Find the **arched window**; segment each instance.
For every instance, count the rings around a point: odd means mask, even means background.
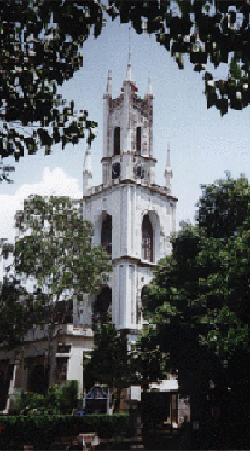
[[[143,218],[142,227],[142,257],[144,260],[148,260],[152,262],[153,262],[153,229],[151,223],[149,219],[149,215],[145,215]]]
[[[98,295],[94,304],[93,321],[93,329],[96,330],[100,328],[101,324],[104,324],[112,321],[112,290],[108,287],[104,287],[101,291],[99,295]]]
[[[114,132],[114,155],[120,155],[120,127],[115,127]]]
[[[136,151],[139,153],[141,153],[141,127],[137,127],[136,132]]]
[[[108,254],[112,255],[112,216],[108,215],[107,216],[105,220],[104,219],[102,224],[101,239],[101,243],[102,245],[106,250]]]

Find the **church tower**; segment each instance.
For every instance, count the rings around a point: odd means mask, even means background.
[[[112,98],[112,74],[109,70],[106,91],[103,97],[103,137],[102,184],[94,187],[90,186],[91,176],[90,149],[86,150],[84,170],[84,183],[83,210],[84,218],[90,220],[94,226],[93,244],[104,246],[112,259],[113,270],[108,286],[102,287],[96,299],[92,300],[98,311],[109,310],[116,328],[125,330],[131,338],[139,333],[142,327],[142,302],[143,288],[153,279],[153,268],[159,260],[171,252],[170,236],[176,229],[176,207],[177,199],[171,193],[171,184],[172,170],[170,164],[170,150],[167,151],[167,162],[165,172],[166,186],[155,185],[155,165],[157,161],[154,156],[153,147],[153,96],[151,84],[149,79],[147,92],[143,98],[138,97],[136,84],[131,78],[131,67],[129,62],[125,79],[119,97]]]

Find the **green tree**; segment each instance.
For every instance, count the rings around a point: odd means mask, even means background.
[[[84,136],[85,129],[89,131],[89,143],[94,138],[93,129],[97,124],[89,120],[87,110],[75,111],[73,101],[68,103],[57,93],[58,87],[73,77],[83,64],[83,57],[81,50],[92,29],[96,38],[101,34],[103,24],[108,25],[108,19],[119,18],[121,23],[129,23],[139,35],[145,32],[155,35],[157,42],[170,52],[180,69],[184,69],[184,56],[187,55],[196,72],[204,72],[205,90],[208,108],[215,106],[223,116],[230,108],[240,110],[248,105],[250,100],[249,80],[249,5],[245,1],[209,0],[133,0],[128,1],[110,0],[108,3],[100,0],[74,0],[7,0],[0,3],[0,28],[1,66],[5,67],[0,76],[1,95],[0,108],[0,157],[14,156],[16,162],[26,153],[35,154],[40,145],[48,155],[53,145],[61,143],[63,148],[69,142],[75,144]],[[228,75],[223,79],[215,80],[210,68],[206,70],[207,61],[216,68],[222,64],[228,64]],[[4,170],[0,179],[5,177]]]
[[[198,419],[203,427],[209,424],[210,406],[206,398],[211,395],[210,384],[216,387],[213,393],[221,410],[220,425],[225,435],[235,440],[239,439],[240,428],[244,428],[244,439],[248,440],[247,429],[249,414],[249,385],[248,362],[250,354],[249,335],[250,294],[249,289],[250,271],[249,236],[248,217],[247,213],[250,197],[250,193],[247,180],[243,178],[236,180],[228,179],[204,188],[199,205],[198,226],[184,228],[172,242],[173,246],[172,255],[160,261],[156,269],[154,279],[149,286],[143,302],[146,316],[152,325],[148,332],[148,338],[153,344],[150,349],[152,354],[157,350],[162,356],[167,354],[164,364],[165,372],[171,371],[177,373],[180,390],[185,394],[190,394],[192,420]]]
[[[204,231],[207,237],[222,238],[235,238],[242,235],[243,230],[248,230],[249,226],[249,211],[250,207],[249,202],[249,184],[247,179],[242,175],[240,179],[235,180],[228,177],[228,180],[218,180],[213,185],[203,186],[202,187],[203,194],[197,206],[199,207],[197,218],[200,226]]]
[[[211,0],[163,1],[152,0],[144,1],[130,1],[110,0],[108,12],[113,18],[119,17],[121,23],[130,23],[139,35],[145,32],[155,35],[156,39],[171,55],[178,65],[179,69],[184,69],[185,55],[187,55],[196,72],[203,72],[203,78],[205,82],[205,92],[208,108],[215,106],[223,116],[230,108],[240,110],[249,105],[250,98],[249,83],[249,5],[244,1]],[[216,70],[221,64],[228,64],[228,73],[226,77],[216,80],[212,71],[212,64]],[[211,64],[207,70],[207,63]]]
[[[122,389],[128,388],[132,386],[141,386],[143,390],[147,390],[150,383],[155,381],[158,375],[158,379],[163,379],[166,375],[164,361],[164,357],[159,349],[155,349],[155,334],[148,334],[146,328],[138,338],[136,344],[130,343],[127,339],[125,331],[118,331],[112,323],[102,323],[99,329],[97,329],[95,336],[95,346],[90,359],[86,359],[86,365],[84,373],[84,379],[85,387],[88,391],[96,382],[115,390],[113,398],[113,408],[114,412],[119,411],[121,398]]]
[[[9,173],[15,171],[15,167],[7,165],[3,165],[2,161],[0,161],[0,183],[4,180],[5,180],[9,183],[13,183],[13,179],[12,181],[9,177]]]
[[[18,411],[19,411],[19,415],[37,415],[41,413],[48,415],[54,415],[59,414],[64,415],[68,415],[72,414],[72,410],[77,406],[78,400],[78,381],[74,380],[65,382],[62,386],[57,388],[55,385],[50,386],[47,394],[45,395],[23,391],[15,396],[15,404]]]
[[[39,305],[37,293],[28,293],[26,289],[21,285],[20,281],[16,278],[11,265],[4,263],[4,272],[3,283],[0,284],[0,346],[5,350],[20,350],[22,354],[25,337],[29,331],[33,329],[33,324],[38,324],[44,320],[44,313],[43,308]],[[1,409],[4,409],[7,401],[11,372],[11,366],[9,366],[8,372],[1,380],[0,394],[1,404]],[[11,255],[13,256],[14,246],[2,238],[2,259],[5,260]]]
[[[84,375],[85,388],[89,390],[95,383],[99,383],[116,390],[113,397],[113,412],[119,412],[122,389],[127,388],[131,386],[131,370],[130,353],[128,349],[126,335],[121,331],[117,331],[112,323],[108,323],[106,324],[102,324],[95,334],[95,342],[94,349],[91,354],[91,358],[88,362],[86,359],[86,365]]]
[[[24,209],[16,213],[16,226],[19,232],[19,237],[16,241],[15,248],[15,269],[18,279],[32,277],[45,296],[38,298],[37,302],[44,316],[41,322],[49,324],[49,333],[48,356],[46,360],[46,371],[48,375],[52,340],[56,325],[64,322],[66,316],[72,313],[72,300],[77,305],[79,301],[84,301],[84,294],[95,293],[99,286],[108,280],[108,272],[112,270],[108,254],[100,247],[92,245],[92,239],[93,229],[91,223],[82,219],[80,206],[67,197],[52,197],[31,196],[24,202]]]
[[[57,88],[66,80],[72,78],[74,74],[82,65],[83,57],[79,50],[84,42],[88,37],[93,25],[96,38],[100,34],[102,23],[102,11],[97,2],[92,1],[88,2],[63,0],[58,1],[34,0],[9,0],[0,3],[1,51],[1,66],[5,68],[1,73],[0,82],[1,87],[0,118],[2,125],[0,129],[0,157],[14,156],[17,162],[24,155],[26,150],[30,154],[36,153],[39,145],[45,149],[45,153],[49,154],[53,144],[61,143],[63,148],[69,142],[75,144],[83,137],[85,128],[90,131],[89,139],[90,143],[94,136],[90,130],[97,124],[88,120],[86,111],[75,112],[73,100],[67,104],[57,92]]]
[[[3,267],[4,269],[3,282],[0,287],[0,342],[9,349],[13,349],[22,342],[22,339],[29,329],[33,327],[34,319],[34,315],[39,315],[39,311],[35,307],[33,303],[33,298],[21,284],[19,280],[15,276],[11,270],[11,265],[4,265],[10,256],[13,258],[14,249],[14,245],[8,242],[7,239],[0,239],[0,256],[4,263]]]
[[[23,336],[27,331],[32,326],[29,321],[28,314],[22,302],[29,296],[26,290],[20,287],[15,279],[8,281],[6,277],[1,288],[0,301],[0,310],[1,314],[0,321],[0,339],[1,343],[11,349],[15,348],[16,345],[20,343]]]
[[[149,384],[163,379],[167,377],[165,361],[168,357],[167,353],[165,354],[159,346],[158,333],[154,324],[144,325],[141,336],[138,336],[136,343],[132,344],[130,353],[131,375],[131,385],[141,386],[142,390],[146,392],[149,387]]]
[[[0,241],[0,258],[6,260],[7,260],[10,254],[13,254],[14,246],[14,245],[8,242],[7,238],[1,238]]]

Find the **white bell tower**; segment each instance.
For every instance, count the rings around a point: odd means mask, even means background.
[[[95,187],[90,186],[91,175],[90,154],[89,148],[86,152],[84,172],[84,186],[83,209],[84,218],[90,220],[94,226],[93,244],[104,246],[112,259],[113,270],[108,285],[100,289],[100,293],[93,302],[97,302],[100,308],[112,310],[112,321],[118,329],[124,329],[131,338],[140,333],[143,321],[142,306],[143,288],[153,279],[153,268],[159,260],[171,252],[170,236],[176,229],[175,215],[177,200],[171,193],[170,180],[172,173],[170,166],[170,154],[168,150],[167,166],[165,172],[166,186],[155,185],[155,165],[157,161],[153,153],[153,96],[151,84],[149,80],[147,93],[142,98],[138,96],[135,82],[131,80],[131,66],[129,60],[126,76],[119,97],[112,98],[112,73],[108,72],[107,88],[103,98],[103,137],[102,184]]]
[[[112,99],[112,75],[110,70],[108,74],[107,90],[103,97],[104,101],[103,116],[103,136],[102,181],[104,186],[119,182],[123,180],[134,180],[143,179],[151,184],[155,184],[155,175],[154,168],[157,161],[153,156],[153,98],[152,89],[149,82],[148,91],[144,96],[144,100],[138,97],[135,82],[131,81],[131,68],[129,63],[127,67],[127,71],[126,78],[121,89],[121,93],[118,98]]]

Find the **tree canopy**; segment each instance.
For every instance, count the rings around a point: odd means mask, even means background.
[[[24,333],[26,333],[31,326],[32,319],[30,309],[30,299],[26,290],[15,277],[11,272],[9,266],[5,266],[5,263],[12,254],[13,257],[14,245],[9,243],[6,238],[0,238],[0,260],[4,261],[3,267],[4,271],[3,277],[3,281],[0,285],[0,343],[3,345],[8,346],[9,349],[13,349],[18,344],[19,344]],[[25,300],[27,308],[23,306]]]
[[[173,248],[172,255],[159,262],[152,282],[148,287],[143,300],[145,315],[151,325],[147,334],[151,346],[147,351],[159,353],[165,372],[171,371],[177,374],[180,390],[192,395],[191,412],[194,418],[202,418],[202,410],[207,404],[207,396],[211,382],[219,392],[217,400],[226,419],[228,405],[222,400],[230,393],[234,422],[245,401],[244,413],[246,421],[248,413],[249,392],[248,391],[249,379],[247,367],[250,354],[249,330],[250,298],[249,285],[250,276],[249,267],[250,260],[249,247],[249,211],[250,191],[247,179],[242,177],[237,180],[230,179],[218,181],[213,185],[203,186],[203,194],[199,200],[198,224],[182,230],[172,241]],[[156,367],[156,376],[160,378],[160,374]]]
[[[97,2],[93,1],[88,2],[63,0],[56,1],[36,0],[8,0],[0,3],[1,31],[0,45],[1,49],[1,64],[2,68],[0,76],[1,93],[0,112],[1,127],[0,132],[0,154],[2,158],[13,155],[18,162],[27,150],[28,154],[35,154],[39,145],[44,148],[46,155],[50,153],[52,145],[59,143],[64,147],[67,142],[78,143],[79,139],[84,137],[84,130],[89,129],[89,143],[95,137],[91,132],[96,123],[88,120],[86,111],[75,112],[73,100],[67,104],[57,92],[57,87],[62,85],[65,80],[72,78],[74,74],[82,65],[83,57],[79,50],[89,34],[93,25],[95,36],[100,35],[102,24],[102,11]]]
[[[35,154],[40,145],[48,155],[53,145],[61,142],[62,148],[68,143],[77,144],[89,130],[88,142],[94,138],[93,130],[97,124],[89,119],[86,110],[75,111],[73,100],[68,103],[57,93],[58,86],[73,77],[83,64],[83,55],[80,51],[93,28],[95,38],[100,35],[104,24],[108,26],[109,20],[117,18],[123,23],[129,23],[138,34],[147,33],[155,35],[157,42],[170,52],[180,69],[184,69],[184,58],[186,54],[195,71],[203,73],[208,108],[215,106],[223,116],[230,108],[240,110],[248,105],[250,100],[249,81],[249,5],[246,1],[192,0],[146,0],[122,1],[112,0],[108,2],[92,0],[85,1],[79,0],[8,0],[0,2],[1,50],[1,65],[0,84],[1,88],[0,115],[1,124],[0,133],[0,154],[2,158],[13,156],[17,162],[26,153]],[[216,80],[212,72],[212,65],[216,68],[222,64],[228,64],[228,73],[224,79]]]
[[[72,322],[73,303],[78,311],[78,302],[85,302],[85,295],[89,293],[94,294],[99,286],[108,280],[108,274],[112,269],[108,254],[100,247],[92,245],[92,239],[93,229],[91,223],[83,220],[79,201],[75,202],[66,197],[45,197],[34,195],[25,200],[24,209],[17,212],[15,217],[18,236],[14,247],[1,240],[3,256],[7,257],[10,251],[14,252],[15,275],[12,281],[6,277],[1,292],[1,310],[0,331],[1,341],[7,346],[12,348],[23,343],[28,330],[33,328],[33,324],[49,324],[49,339],[47,360],[45,362],[45,376],[48,384],[51,341],[57,324],[62,324],[66,321]],[[26,289],[22,288],[30,278],[34,282],[32,293],[27,293]]]
[[[244,1],[210,0],[190,0],[184,1],[180,0],[170,1],[166,0],[158,1],[128,1],[110,0],[108,13],[113,17],[119,17],[121,23],[130,23],[137,33],[147,32],[156,36],[156,40],[169,51],[180,69],[184,69],[184,56],[187,55],[196,72],[203,72],[203,78],[205,82],[205,92],[208,108],[215,106],[223,116],[230,108],[240,110],[249,105],[249,24],[249,4]],[[228,75],[223,79],[215,80],[212,71],[212,64],[216,70],[223,63],[228,65]],[[208,69],[206,64],[211,63]]]
[[[100,247],[92,245],[93,228],[90,222],[83,220],[79,201],[75,202],[66,197],[45,197],[34,195],[25,200],[24,209],[16,213],[16,226],[19,236],[15,244],[15,269],[17,274],[34,277],[40,288],[46,289],[53,300],[58,300],[65,290],[71,290],[75,296],[97,290],[99,285],[107,281],[107,274],[111,269],[108,254]]]
[[[95,383],[99,383],[105,385],[109,388],[116,389],[116,395],[113,406],[115,412],[119,410],[121,394],[122,389],[130,387],[132,382],[131,375],[131,370],[130,353],[128,352],[126,335],[121,331],[117,331],[112,323],[102,323],[100,327],[95,334],[95,342],[94,349],[91,354],[91,359],[86,363],[84,374],[84,381],[85,387],[88,391]]]
[[[102,283],[106,282],[108,278],[108,272],[112,270],[108,254],[100,247],[92,245],[93,228],[90,222],[83,220],[79,202],[73,202],[69,197],[45,197],[34,195],[25,200],[24,209],[16,213],[16,226],[19,236],[16,240],[14,253],[15,259],[15,272],[18,280],[26,280],[30,278],[34,281],[36,289],[41,289],[37,300],[44,310],[44,321],[54,326],[58,322],[63,322],[72,307],[72,301],[77,306],[80,301],[84,301],[84,295],[88,293],[94,293]]]
[[[12,270],[13,264],[5,264],[10,257],[13,258],[15,246],[8,242],[6,238],[0,238],[0,262],[2,258],[4,262],[3,266],[4,272],[3,277],[3,281],[0,285],[0,344],[9,349],[13,349],[22,343],[23,339],[30,329],[33,329],[33,324],[43,323],[45,317],[44,313],[45,301],[44,297],[41,291],[35,290],[31,295],[22,284],[19,278],[16,277],[15,271]]]
[[[0,340],[1,344],[7,345],[9,349],[13,349],[16,345],[20,343],[22,337],[33,324],[30,326],[29,315],[26,309],[21,302],[29,296],[26,290],[17,285],[15,279],[9,281],[6,277],[2,285],[0,295]]]

